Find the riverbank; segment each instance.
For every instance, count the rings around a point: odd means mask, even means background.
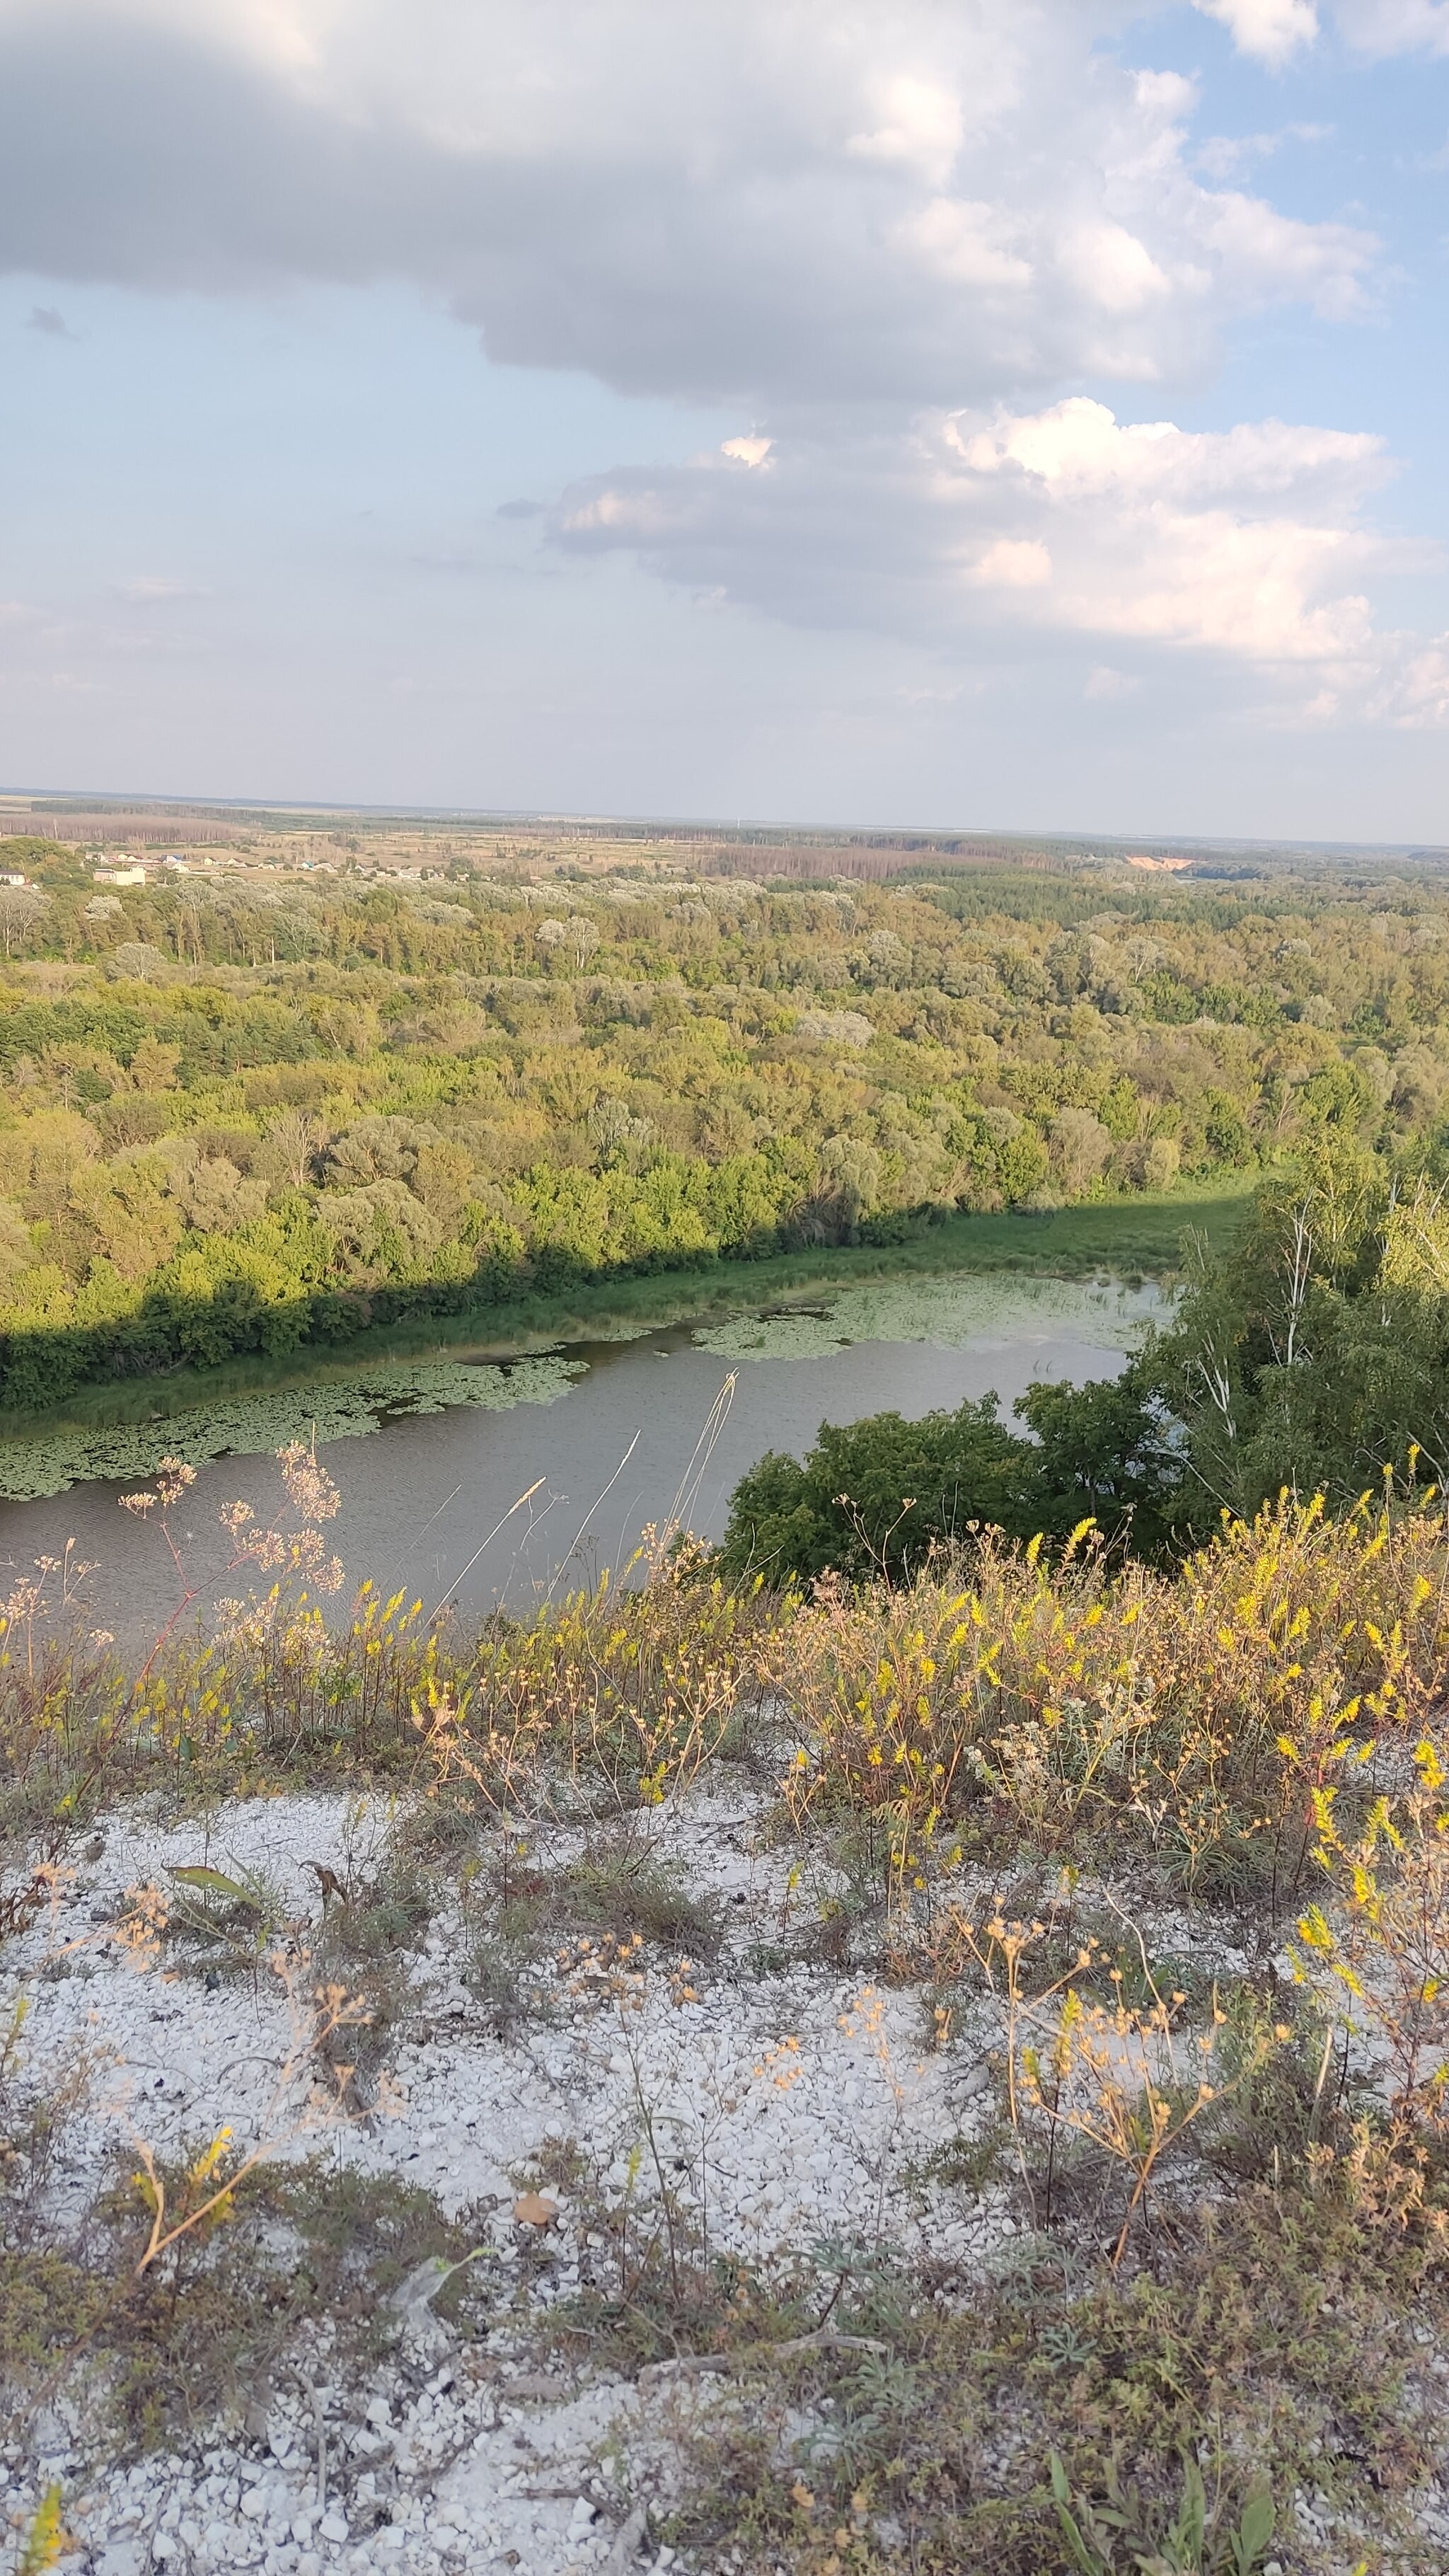
[[[1218,1183],[1157,1198],[1136,1196],[1037,1213],[1016,1211],[951,1218],[905,1243],[816,1249],[751,1261],[606,1281],[461,1314],[375,1328],[323,1351],[239,1358],[213,1370],[189,1369],[79,1389],[54,1409],[0,1416],[0,1440],[33,1439],[64,1431],[151,1424],[192,1410],[261,1395],[282,1395],[354,1381],[360,1372],[428,1358],[509,1361],[534,1357],[571,1343],[623,1341],[687,1322],[709,1322],[866,1283],[905,1277],[1004,1272],[1079,1280],[1107,1273],[1126,1279],[1168,1279],[1180,1265],[1183,1235],[1191,1228],[1219,1246],[1239,1224],[1252,1190],[1247,1179],[1235,1192]]]

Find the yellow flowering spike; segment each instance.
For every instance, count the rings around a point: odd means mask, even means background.
[[[1336,1946],[1333,1933],[1321,1909],[1314,1905],[1298,1920],[1297,1929],[1300,1938],[1306,1946],[1327,1957],[1331,1957]]]
[[[40,2576],[55,2565],[67,2544],[68,2538],[61,2523],[61,2490],[59,2484],[51,2484],[32,2521],[16,2562],[16,2576]]]
[[[188,2179],[197,2188],[204,2186],[212,2177],[233,2139],[233,2132],[230,2126],[223,2126],[190,2168]]]

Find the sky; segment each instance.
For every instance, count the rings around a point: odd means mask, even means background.
[[[1449,0],[609,0],[0,0],[0,788],[870,825],[1449,843]]]

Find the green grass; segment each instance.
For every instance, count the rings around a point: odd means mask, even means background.
[[[249,1355],[212,1370],[193,1369],[80,1389],[51,1411],[3,1416],[4,1435],[14,1437],[151,1422],[232,1398],[339,1384],[369,1365],[429,1357],[513,1359],[579,1343],[632,1338],[679,1323],[715,1320],[849,1285],[910,1275],[1017,1273],[1083,1279],[1104,1271],[1127,1277],[1166,1277],[1179,1267],[1183,1231],[1194,1227],[1219,1246],[1245,1213],[1253,1184],[1246,1176],[1234,1189],[1219,1179],[1158,1198],[1135,1196],[1034,1213],[1016,1211],[951,1218],[903,1244],[825,1249],[581,1286],[562,1293],[403,1326],[378,1327],[341,1344],[278,1358]]]

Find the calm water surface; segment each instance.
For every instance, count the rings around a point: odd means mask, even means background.
[[[348,1570],[342,1603],[360,1578],[478,1614],[501,1600],[520,1608],[549,1590],[627,1566],[645,1524],[677,1519],[706,1537],[722,1533],[732,1486],[767,1449],[805,1452],[823,1421],[844,1422],[890,1408],[912,1417],[996,1390],[1006,1411],[1034,1378],[1081,1380],[1115,1374],[1156,1302],[1152,1291],[1040,1281],[922,1279],[842,1295],[818,1307],[696,1330],[684,1325],[628,1342],[574,1345],[565,1355],[578,1373],[554,1380],[553,1398],[490,1411],[463,1404],[435,1414],[386,1420],[372,1436],[329,1440],[321,1451],[343,1499],[330,1535]],[[43,1501],[0,1503],[0,1578],[28,1573],[38,1555],[60,1556],[68,1539],[94,1567],[83,1586],[88,1618],[130,1640],[154,1632],[177,1602],[177,1578],[159,1530],[118,1510],[119,1484],[95,1481]],[[219,1508],[240,1495],[265,1519],[275,1512],[279,1478],[270,1456],[232,1455],[205,1464],[177,1519],[190,1579],[207,1599],[249,1587],[225,1571],[228,1544],[218,1526]],[[168,1428],[185,1455],[184,1417]]]

